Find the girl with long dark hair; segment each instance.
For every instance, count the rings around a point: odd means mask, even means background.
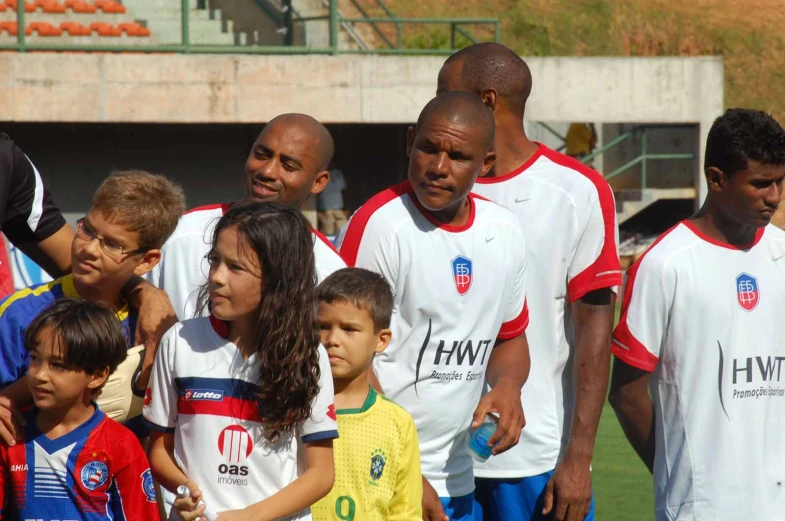
[[[210,268],[207,285],[200,290],[199,303],[209,311],[209,317],[187,320],[174,326],[163,338],[156,359],[144,413],[154,431],[150,451],[151,466],[158,483],[173,493],[182,487],[170,517],[187,521],[202,518],[223,521],[289,519],[310,519],[308,507],[331,490],[334,478],[332,439],[337,437],[330,364],[314,328],[314,259],[311,238],[305,219],[295,208],[274,204],[257,203],[231,208],[217,223],[209,256]]]

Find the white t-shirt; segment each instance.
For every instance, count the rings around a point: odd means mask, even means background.
[[[374,359],[374,370],[386,395],[411,413],[418,429],[423,473],[441,497],[459,497],[474,491],[471,457],[468,451],[468,434],[472,416],[481,396],[487,364],[497,338],[510,339],[523,333],[529,321],[525,298],[526,262],[524,239],[516,217],[502,207],[475,195],[470,195],[471,211],[467,225],[459,227],[441,225],[421,209],[409,184],[405,182],[376,195],[353,215],[338,241],[346,263],[381,273],[392,286],[394,297],[391,345]]]
[[[530,310],[530,325],[527,332],[531,361],[530,375],[522,391],[522,403],[526,419],[520,443],[508,451],[475,466],[475,475],[486,478],[514,478],[538,475],[555,468],[569,437],[573,403],[574,320],[570,305],[590,291],[622,285],[618,253],[618,232],[613,192],[600,174],[571,158],[540,145],[535,155],[517,169],[503,176],[478,179],[472,191],[510,209],[520,218],[526,243],[530,273],[536,274],[527,278],[526,292]]]
[[[217,333],[225,324],[209,316],[184,321],[173,326],[163,337],[156,358],[143,412],[150,428],[174,433],[176,462],[186,474],[197,483],[209,508],[215,512],[244,508],[271,496],[295,480],[304,468],[301,444],[338,437],[331,370],[325,349],[319,345],[320,390],[313,402],[311,417],[298,428],[297,436],[284,438],[273,446],[265,439],[253,393],[259,378],[259,362],[256,354],[244,361],[238,347]],[[311,519],[309,512],[304,511],[290,519]]]
[[[222,216],[232,205],[226,203],[195,208],[182,216],[175,231],[162,248],[161,261],[147,274],[147,281],[167,292],[180,321],[196,316],[197,295],[199,287],[206,282],[209,266],[206,258],[210,250],[215,227]],[[317,282],[321,282],[326,277],[346,265],[328,239],[318,231],[312,229]]]
[[[781,331],[785,306],[785,233],[772,225],[760,230],[750,249],[738,249],[706,237],[686,220],[665,233],[626,274],[621,320],[613,335],[613,352],[620,360],[651,373],[650,389],[655,411],[655,456],[654,467],[655,517],[658,521],[673,520],[772,521],[785,519],[785,370],[785,337]]]

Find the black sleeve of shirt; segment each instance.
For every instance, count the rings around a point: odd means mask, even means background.
[[[0,133],[0,224],[3,232],[11,242],[18,245],[41,242],[62,228],[67,223],[49,193],[43,186],[40,177],[36,175],[33,165],[23,152],[19,149],[7,135]],[[33,229],[28,221],[33,213],[41,213],[38,221]],[[37,186],[42,193],[36,202],[35,194]]]

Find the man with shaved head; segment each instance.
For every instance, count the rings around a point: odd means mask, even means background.
[[[480,426],[490,412],[498,417],[498,429],[488,442],[498,454],[517,444],[523,424],[520,393],[528,373],[528,349],[525,332],[529,317],[525,298],[526,258],[522,231],[516,217],[508,210],[470,193],[475,180],[491,170],[495,157],[491,149],[494,133],[493,114],[476,96],[464,93],[445,93],[434,98],[423,110],[415,127],[408,130],[408,180],[374,196],[353,215],[337,242],[348,264],[380,272],[392,286],[395,302],[391,327],[393,334],[389,347],[374,359],[374,377],[382,392],[411,413],[418,429],[423,475],[423,519],[435,521],[481,519],[473,499],[474,486],[473,461],[467,446],[471,428]],[[480,399],[485,378],[495,388]]]
[[[527,292],[531,305],[531,325],[527,331],[531,347],[532,374],[521,396],[527,422],[519,445],[510,451],[477,466],[477,497],[487,521],[553,519],[575,521],[594,518],[590,468],[596,434],[608,382],[610,341],[615,299],[614,287],[621,284],[615,204],[610,187],[601,175],[575,160],[528,139],[523,128],[524,109],[533,84],[528,65],[511,50],[499,44],[485,43],[470,46],[452,55],[439,71],[437,92],[460,91],[472,93],[494,112],[496,134],[493,148],[498,158],[493,172],[477,181],[473,191],[512,210],[521,219],[532,271],[537,276],[527,278]]]
[[[334,142],[328,130],[312,117],[301,114],[284,114],[273,119],[264,128],[253,145],[246,161],[244,180],[247,201],[262,202],[282,202],[301,208],[310,196],[322,192],[329,179],[328,166],[334,152]],[[206,280],[208,269],[206,260],[215,224],[232,203],[226,203],[200,207],[187,212],[181,219],[176,230],[163,247],[161,261],[149,275],[150,281],[168,293],[180,320],[192,318],[196,312],[196,291]],[[319,282],[345,265],[329,241],[314,229],[313,236],[317,275]]]

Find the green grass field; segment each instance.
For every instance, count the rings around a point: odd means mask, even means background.
[[[605,403],[596,442],[593,464],[593,483],[595,498],[596,520],[601,521],[653,521],[653,502],[652,479],[650,474],[627,441],[610,406]],[[619,311],[617,306],[617,321]]]

